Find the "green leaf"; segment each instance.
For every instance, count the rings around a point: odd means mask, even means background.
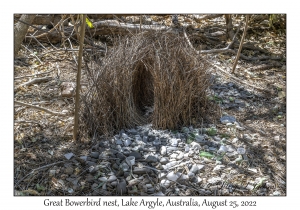
[[[94,28],[93,24],[92,23],[88,18],[87,16],[86,18],[86,22],[89,27],[90,28]]]
[[[46,188],[38,184],[36,184],[37,191],[44,191],[45,189]]]
[[[214,157],[214,155],[208,152],[200,152],[199,156],[200,155],[202,157],[209,158],[210,159]]]

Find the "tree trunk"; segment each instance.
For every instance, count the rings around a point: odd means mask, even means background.
[[[14,56],[16,56],[17,55],[21,45],[23,41],[29,27],[29,25],[23,23],[19,21],[19,23],[18,21],[14,27]],[[21,16],[20,20],[29,24],[31,24],[34,19],[36,15],[33,15],[25,14]]]

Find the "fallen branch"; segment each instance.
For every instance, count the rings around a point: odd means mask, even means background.
[[[208,19],[211,19],[223,16],[223,14],[213,14],[209,15],[205,15],[204,17],[199,17],[199,15],[193,15],[191,16],[195,21],[199,23],[200,21]]]
[[[246,15],[246,21],[244,30],[243,35],[241,39],[240,44],[236,58],[233,66],[232,73],[235,73],[235,69],[239,58],[240,56],[243,45],[244,40],[246,35],[248,24],[249,19],[249,15]]]
[[[219,71],[220,71],[225,74],[227,74],[225,75],[240,83],[253,88],[258,90],[263,91],[270,93],[270,90],[261,88],[250,84],[246,82],[245,81],[240,79],[225,71],[223,69],[216,65],[212,63],[208,60],[206,58],[206,62],[207,62],[211,65],[217,68],[219,69],[217,70],[220,70],[215,72],[220,75]]]
[[[53,71],[55,69],[51,69],[53,70],[50,70],[46,72],[39,73],[31,75],[27,75],[19,77],[15,77],[14,80],[16,80],[28,77],[34,77],[40,75],[49,73]]]
[[[15,90],[16,90],[21,87],[24,86],[35,84],[41,83],[43,82],[47,82],[53,79],[52,77],[44,77],[42,78],[35,78],[18,86]]]
[[[17,101],[14,101],[15,104],[21,105],[36,109],[42,111],[49,113],[53,115],[66,116],[66,113],[55,112],[47,109],[45,108],[40,107],[25,103]]]
[[[40,167],[32,170],[31,172],[19,180],[16,184],[17,185],[27,177],[37,171],[42,169],[56,165],[62,163],[67,162],[65,161],[61,161],[57,162],[43,166]]]

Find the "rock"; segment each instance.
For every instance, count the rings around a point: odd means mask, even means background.
[[[133,169],[133,173],[136,174],[140,175],[143,174],[150,173],[151,170],[147,168],[140,168],[136,167]]]
[[[111,175],[107,180],[107,182],[112,182],[118,179],[117,178],[115,175]]]
[[[275,136],[274,139],[275,141],[279,141],[280,140],[280,136]]]
[[[221,123],[223,124],[232,123],[236,122],[236,121],[235,117],[231,116],[224,116],[220,118]]]
[[[140,159],[142,157],[140,153],[138,152],[132,152],[128,155],[130,156],[134,156],[136,160],[137,159]]]
[[[251,135],[247,134],[244,134],[243,137],[244,139],[249,141],[253,139],[252,138]]]
[[[87,160],[87,156],[80,156],[80,160],[81,158],[84,162],[85,161]]]
[[[117,194],[122,196],[123,195],[127,193],[126,182],[123,178],[117,185],[116,190]]]
[[[202,135],[195,135],[195,141],[198,142],[203,142],[204,140],[204,136]]]
[[[189,171],[187,175],[189,176],[190,180],[191,179],[195,177],[195,174],[194,173],[190,171],[190,173]]]
[[[171,146],[173,147],[177,147],[178,143],[178,140],[174,138],[173,137],[170,141]]]
[[[89,166],[95,166],[97,164],[94,162],[90,161],[86,161],[86,164]]]
[[[160,150],[160,154],[163,156],[165,156],[167,154],[167,150],[166,146],[162,146]]]
[[[171,182],[170,181],[166,179],[162,179],[160,183],[160,185],[166,188],[168,188],[170,186]]]
[[[115,144],[119,145],[123,145],[123,143],[120,139],[116,139],[118,140],[115,140]]]
[[[200,150],[201,148],[200,144],[195,142],[193,142],[190,144],[193,150]]]
[[[278,191],[274,191],[272,195],[275,196],[280,196],[282,194]]]
[[[73,153],[68,153],[64,155],[67,160],[68,158],[68,160],[72,158],[74,155]]]
[[[60,86],[61,90],[61,96],[64,97],[73,97],[75,93],[75,87],[76,87],[75,83],[71,82],[62,82]]]
[[[160,163],[163,164],[167,164],[169,161],[169,159],[165,157],[163,157],[160,159]]]
[[[90,156],[96,159],[98,159],[99,155],[99,152],[92,152],[91,151]]]
[[[100,177],[98,180],[102,182],[107,182],[109,180],[105,177]]]
[[[212,184],[216,184],[218,182],[223,180],[219,177],[213,177],[207,180],[208,182],[208,183]]]
[[[130,145],[132,144],[130,143],[132,143],[130,139],[126,139],[124,142],[124,146],[127,147]]]
[[[178,179],[181,174],[179,173],[169,172],[171,173],[168,173],[166,177],[168,180],[175,181]]]
[[[93,178],[95,177],[90,174],[88,174],[85,180],[90,183],[94,181],[95,179]]]
[[[179,153],[176,158],[176,160],[179,160],[183,159],[184,155],[182,152],[179,152]]]
[[[128,133],[132,134],[133,135],[137,135],[138,133],[136,129],[131,129],[127,131],[129,132]]]
[[[146,161],[150,163],[154,163],[158,162],[158,161],[157,157],[150,155],[146,158]]]
[[[223,169],[224,168],[226,167],[223,165],[216,165],[218,166],[214,167],[213,171],[219,171]]]
[[[190,172],[194,173],[195,174],[198,172],[199,168],[197,164],[196,164],[192,165],[192,166],[190,170]]]

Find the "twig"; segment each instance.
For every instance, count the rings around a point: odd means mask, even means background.
[[[219,71],[216,71],[217,74],[221,74],[218,72],[220,71],[225,74],[229,77],[237,81],[238,82],[247,86],[249,86],[253,88],[261,91],[270,92],[270,91],[266,89],[260,88],[256,86],[249,84],[246,82],[240,79],[225,71],[223,69],[207,60],[205,61],[207,62],[211,65],[217,68],[218,68]]]
[[[39,83],[43,82],[47,82],[53,79],[52,77],[44,77],[42,78],[35,78],[29,81],[22,84],[17,87],[16,87],[15,91],[16,90],[22,86],[30,85]]]
[[[230,51],[231,46],[232,46],[236,39],[238,33],[240,29],[242,21],[241,21],[233,38],[231,42],[232,43],[229,43],[227,47],[220,49],[206,50],[200,51],[200,50],[198,51],[194,48],[189,39],[187,35],[185,30],[183,31],[184,35],[184,36],[186,39],[186,40],[191,48],[198,54],[204,54],[213,53],[226,52]]]
[[[51,69],[53,70],[50,70],[46,72],[39,73],[31,75],[27,75],[19,77],[15,77],[14,80],[16,80],[28,77],[34,77],[40,75],[49,73],[53,71],[55,69]]]
[[[30,104],[25,103],[17,101],[14,101],[15,104],[17,104],[25,106],[36,109],[42,111],[49,113],[53,115],[65,116],[68,114],[64,113],[56,112],[49,110],[48,109],[36,106],[34,106]]]
[[[14,121],[14,123],[31,123],[41,125],[37,122],[33,121],[19,120],[21,121]]]
[[[246,15],[246,21],[244,30],[242,38],[240,42],[240,44],[236,58],[236,59],[233,66],[232,73],[235,73],[235,69],[239,58],[241,53],[243,43],[245,38],[248,25],[249,17],[249,15]]]
[[[33,56],[37,58],[40,63],[43,64],[43,62],[30,50],[26,47],[27,46],[22,45],[25,49],[29,51]]]
[[[46,168],[52,166],[62,163],[67,162],[65,161],[60,161],[55,163],[54,163],[39,167],[39,168],[34,169],[28,174],[18,181],[16,184],[17,185],[27,177],[32,174],[36,171]]]

